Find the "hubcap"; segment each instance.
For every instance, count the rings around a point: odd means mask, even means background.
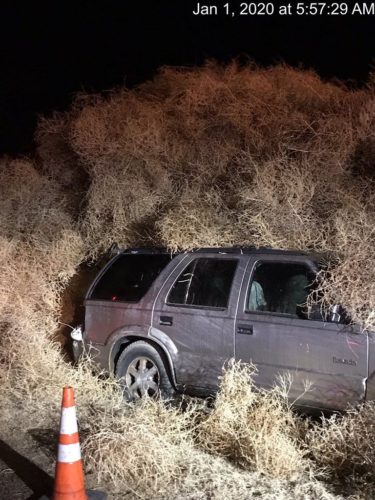
[[[144,357],[136,357],[129,365],[125,374],[125,384],[131,398],[131,399],[135,400],[145,396],[154,397],[158,394],[160,383],[160,376],[158,368],[150,358]]]

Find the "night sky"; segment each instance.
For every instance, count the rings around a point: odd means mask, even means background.
[[[192,12],[198,3],[190,0],[151,0],[85,1],[50,1],[12,2],[0,7],[0,39],[1,76],[0,85],[0,154],[30,154],[34,149],[33,136],[38,115],[66,109],[77,91],[101,91],[125,84],[130,87],[151,77],[160,65],[200,65],[209,57],[225,62],[237,57],[244,61],[249,58],[264,66],[282,61],[295,66],[314,69],[325,78],[339,78],[354,86],[363,84],[375,62],[375,16],[346,15],[296,16],[237,16],[241,0],[231,0],[231,7],[237,14],[233,17],[223,15],[224,0],[210,1],[209,5],[218,5],[219,16],[194,16]],[[282,2],[274,1],[276,11]],[[350,9],[355,2],[349,2]]]

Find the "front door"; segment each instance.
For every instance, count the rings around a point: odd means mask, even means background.
[[[328,322],[305,319],[299,314],[308,294],[315,275],[311,263],[302,256],[292,260],[287,256],[266,256],[255,260],[248,268],[240,296],[240,303],[236,323],[236,358],[247,362],[251,361],[257,366],[258,372],[254,381],[262,387],[271,387],[278,375],[289,374],[292,380],[289,396],[291,400],[302,406],[310,406],[324,408],[343,408],[348,403],[355,403],[364,399],[367,373],[367,335],[356,333],[351,326]],[[305,393],[306,384],[311,388]]]
[[[206,254],[204,255],[193,255],[184,261],[184,266],[166,282],[156,302],[153,317],[153,328],[160,330],[172,340],[177,350],[174,359],[175,370],[177,382],[187,387],[205,388],[209,390],[217,388],[218,382],[225,361],[234,356],[234,328],[236,304],[247,259],[227,255],[218,256]]]

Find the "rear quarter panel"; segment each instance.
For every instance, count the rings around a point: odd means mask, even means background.
[[[94,287],[97,282],[109,266],[110,262],[96,277],[88,292],[85,302],[85,327],[84,340],[86,344],[92,351],[95,358],[95,350],[98,351],[97,361],[103,367],[112,369],[112,350],[114,345],[122,338],[131,336],[142,339],[143,338],[152,337],[151,326],[151,317],[155,299],[165,281],[178,264],[185,256],[181,255],[173,258],[171,261],[163,270],[153,283],[142,299],[138,303],[122,302],[112,302],[108,300],[92,300],[89,298]],[[159,339],[154,339],[157,343],[162,345],[169,355],[170,346],[167,342],[163,342]]]
[[[106,344],[109,338],[113,333],[121,328],[136,325],[140,327],[144,327],[146,332],[151,325],[151,315],[154,302],[158,291],[175,266],[175,262],[180,258],[177,256],[165,267],[139,302],[112,302],[108,300],[93,300],[89,298],[96,284],[111,265],[112,261],[98,274],[88,292],[85,302],[85,340],[91,342],[102,344]]]

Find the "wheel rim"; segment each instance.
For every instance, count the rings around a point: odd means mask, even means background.
[[[147,396],[154,397],[159,393],[160,381],[160,376],[159,371],[155,363],[150,358],[142,356],[134,359],[129,365],[125,374],[125,382],[126,388],[131,398],[135,400]]]

